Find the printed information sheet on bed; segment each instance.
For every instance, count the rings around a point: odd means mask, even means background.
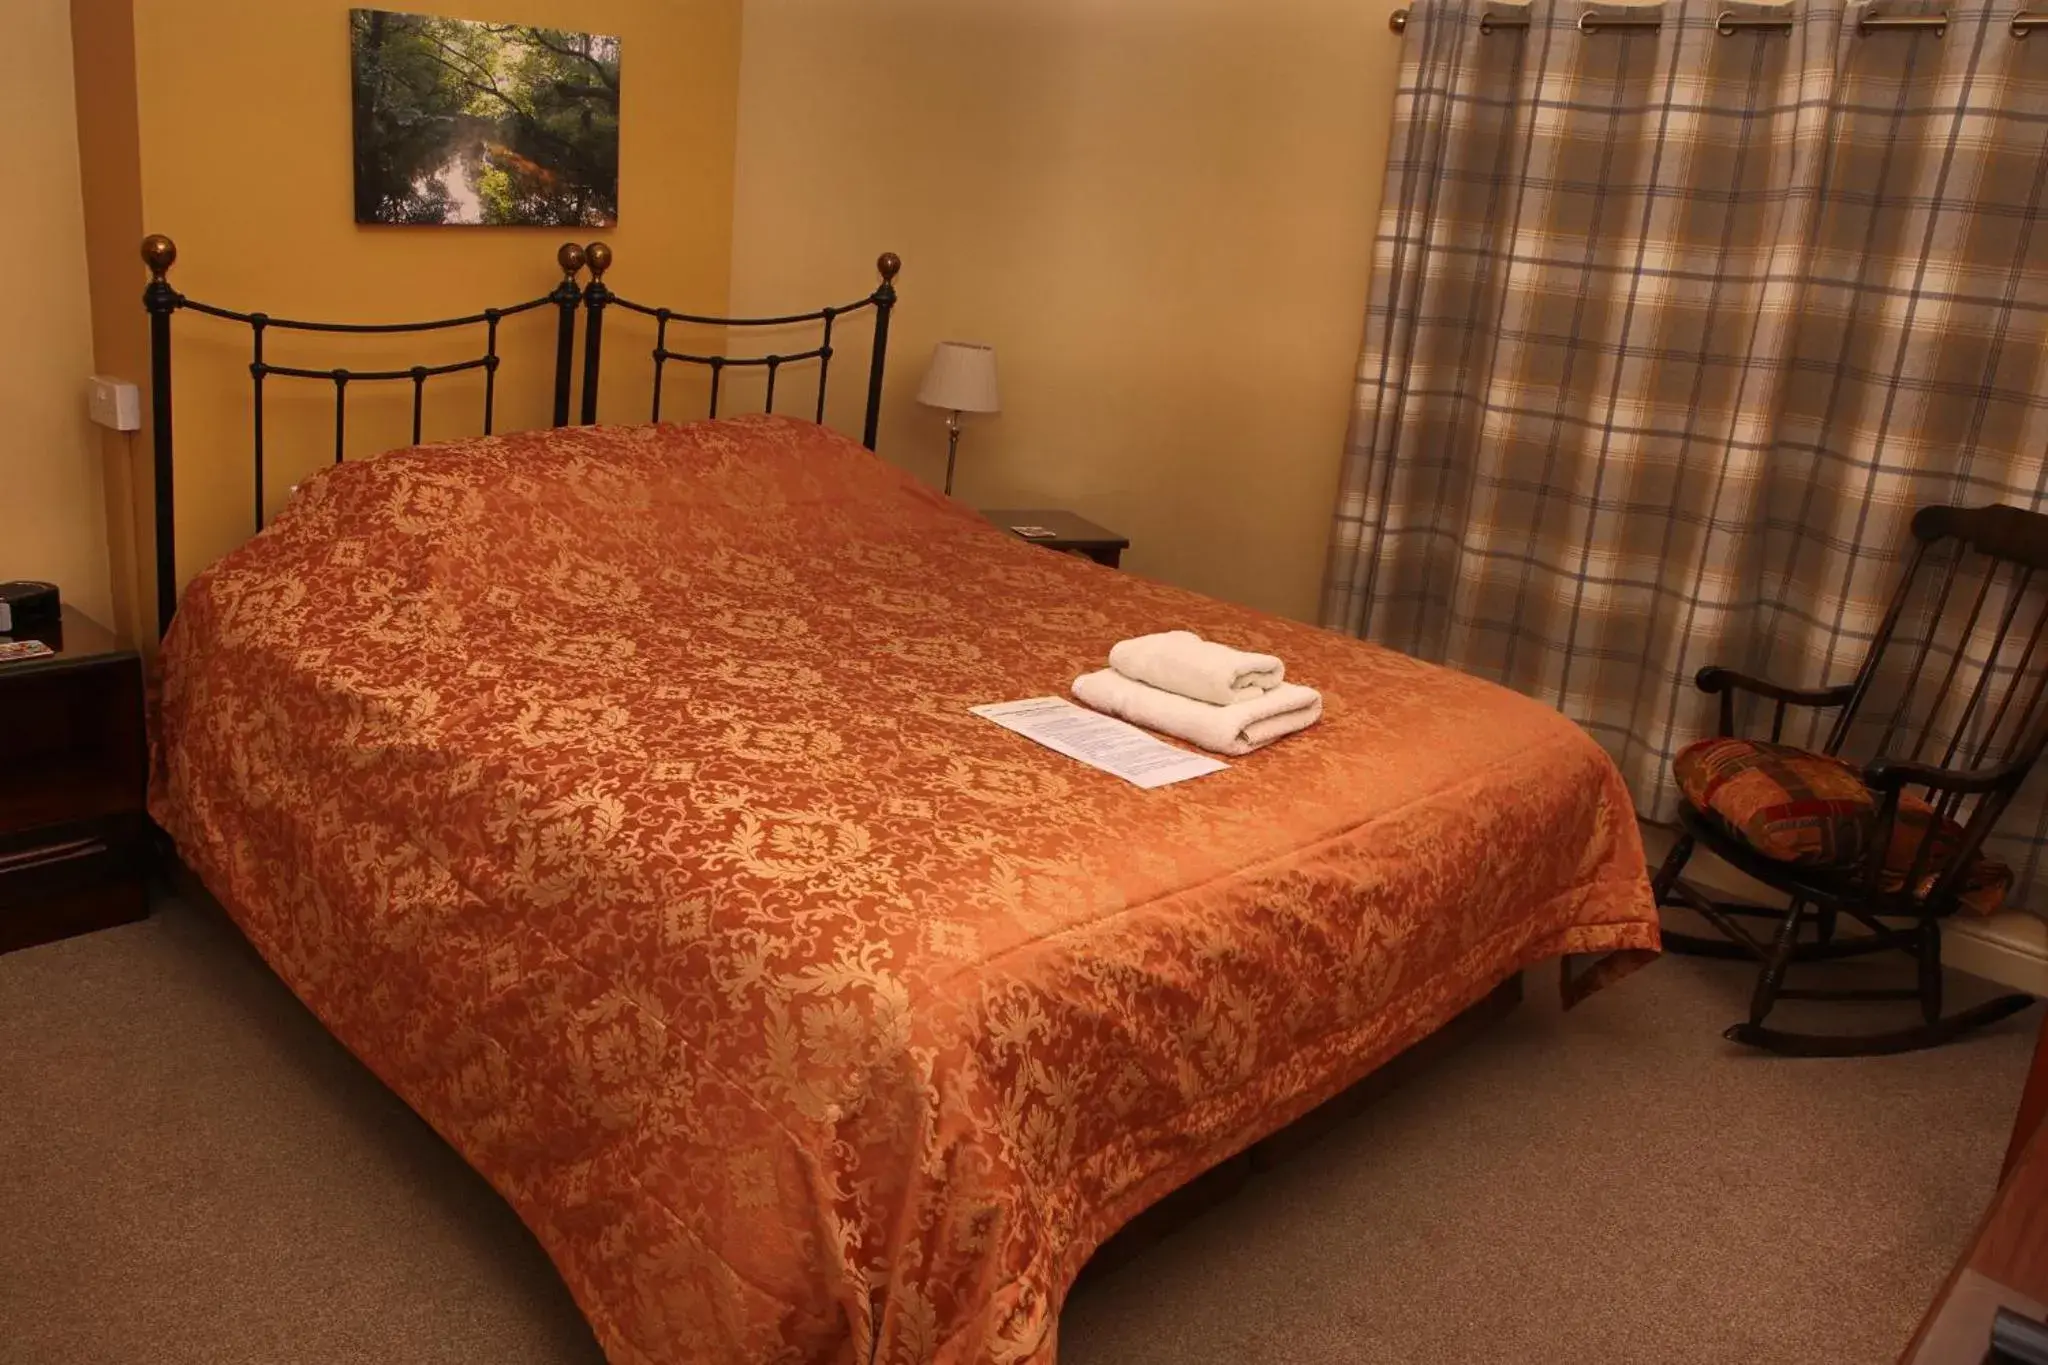
[[[970,707],[969,711],[1064,755],[1148,789],[1155,788],[1224,770],[1229,766],[1216,759],[1197,755],[1167,744],[1135,726],[1056,697],[1045,697]]]

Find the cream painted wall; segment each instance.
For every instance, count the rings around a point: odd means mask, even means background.
[[[1399,41],[1387,29],[1388,0],[748,0],[742,47],[731,298],[741,308],[777,308],[866,291],[878,250],[905,257],[882,453],[937,483],[944,465],[943,419],[912,401],[933,342],[953,336],[998,347],[1005,412],[969,422],[955,491],[976,506],[1065,505],[1132,536],[1132,569],[1301,619],[1314,617],[1362,327],[1371,241],[1386,158]],[[853,429],[859,399],[850,383],[833,404],[842,428]]]
[[[0,218],[0,257],[12,265],[9,303],[0,316],[0,440],[0,578],[31,577],[58,582],[66,600],[102,622],[112,624],[108,546],[99,440],[86,417],[85,386],[93,356],[77,133],[74,125],[70,19],[68,0],[13,0],[8,39],[0,54],[0,182],[8,185],[14,206]]]
[[[1358,343],[1398,46],[1384,25],[1391,0],[977,0],[750,0],[718,0],[523,0],[495,17],[582,24],[624,34],[627,104],[617,286],[690,307],[782,308],[866,293],[878,250],[906,256],[883,452],[936,481],[944,459],[942,421],[911,402],[932,342],[950,335],[999,346],[1007,411],[972,424],[959,489],[971,503],[1068,505],[1129,533],[1135,569],[1296,616],[1313,616]],[[130,255],[136,221],[180,239],[176,283],[197,297],[280,312],[414,315],[548,282],[549,233],[358,229],[348,221],[344,0],[78,0],[80,90],[95,89],[87,125],[126,88],[133,109],[87,129],[107,150],[93,256],[102,352],[135,364],[142,274]],[[180,318],[181,577],[247,533],[239,345]],[[148,622],[148,482],[144,443],[111,441],[108,496],[129,619]],[[311,397],[275,414],[317,463],[326,408]],[[353,410],[350,433],[365,448],[389,443],[403,416]],[[843,426],[858,422],[859,383],[844,381],[834,408]],[[635,416],[639,395],[613,384],[605,415]],[[852,381],[865,361],[856,338],[844,337],[839,372]],[[96,524],[66,551],[107,556]]]

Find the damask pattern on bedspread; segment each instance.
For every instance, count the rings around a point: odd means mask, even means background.
[[[1059,1298],[1094,1246],[1147,1204],[1355,1080],[1524,966],[1565,953],[1611,955],[1607,973],[1652,955],[1658,942],[1629,795],[1601,750],[1555,713],[1495,687],[1370,646],[1017,543],[853,444],[807,423],[761,417],[682,427],[582,428],[400,452],[322,473],[266,532],[194,580],[163,654],[152,811],[261,952],[319,1016],[507,1196],[549,1250],[614,1362],[1052,1360]],[[1146,793],[966,714],[972,703],[1057,693],[1120,638],[1172,626],[1275,654],[1326,695],[1325,721],[1213,776]]]

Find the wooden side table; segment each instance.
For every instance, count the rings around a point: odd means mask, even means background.
[[[1054,509],[995,509],[981,512],[987,520],[1021,538],[1046,548],[1078,554],[1111,568],[1119,568],[1121,554],[1130,544],[1128,539],[1070,512]]]
[[[66,606],[59,625],[16,633],[15,639],[41,639],[54,654],[0,663],[0,953],[142,918],[147,914],[145,877],[148,825],[145,810],[147,771],[141,656],[85,615]]]
[[[1957,1262],[1901,1359],[1901,1365],[1983,1365],[1993,1318],[2000,1307],[2010,1307],[2037,1320],[2048,1314],[2048,1128],[2041,1123],[2048,1106],[2048,1018],[2044,1020],[2032,1066],[2019,1107],[1999,1189],[1962,1258]]]
[[[2001,1171],[2001,1180],[2009,1178],[2048,1115],[2048,1013],[2044,1013],[2032,1058]]]

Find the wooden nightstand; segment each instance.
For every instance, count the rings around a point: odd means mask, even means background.
[[[147,766],[141,658],[101,626],[66,606],[60,626],[20,631],[15,639],[41,639],[57,652],[45,657],[0,663],[0,953],[142,918],[147,914],[145,879],[148,825],[145,813]]]
[[[982,511],[982,515],[991,522],[1032,543],[1046,548],[1078,554],[1111,568],[1119,568],[1121,553],[1130,546],[1128,539],[1069,512],[1050,509],[999,509]],[[1020,527],[1048,530],[1052,535],[1025,535]]]

